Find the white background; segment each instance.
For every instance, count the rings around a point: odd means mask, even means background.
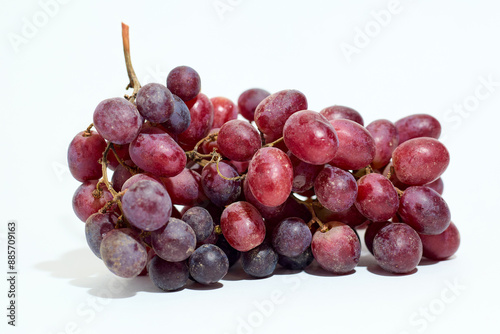
[[[74,1],[49,7],[50,17],[36,0],[21,1],[3,1],[0,12],[1,126],[1,180],[0,184],[1,268],[6,268],[6,225],[9,218],[19,221],[19,244],[18,327],[13,330],[6,325],[7,280],[0,279],[1,333],[18,333],[114,333],[118,332],[205,333],[463,333],[491,331],[498,327],[500,271],[496,245],[500,231],[498,219],[499,182],[500,44],[500,6],[494,1],[427,1],[401,0],[381,27],[373,13],[394,8],[389,1],[268,1],[264,0],[130,1]],[[66,164],[66,149],[73,136],[90,124],[95,106],[104,98],[122,96],[128,80],[123,60],[120,21],[130,24],[132,60],[141,83],[164,81],[170,68],[184,64],[194,67],[202,77],[202,91],[209,96],[223,95],[234,100],[248,87],[262,87],[272,92],[292,87],[305,93],[312,111],[334,104],[349,105],[362,113],[366,124],[380,117],[395,120],[413,113],[430,113],[440,120],[443,127],[442,137],[451,154],[451,163],[444,177],[445,196],[463,241],[454,259],[436,264],[419,266],[416,274],[396,277],[383,275],[365,252],[354,275],[335,277],[313,268],[296,276],[279,274],[259,281],[233,271],[218,289],[197,290],[192,287],[176,293],[160,293],[145,277],[129,280],[114,278],[86,246],[83,223],[72,213],[71,198],[79,183],[72,179]],[[357,50],[348,58],[341,50],[349,45]],[[25,28],[34,22],[41,26],[35,31]],[[368,29],[368,38],[359,32]]]

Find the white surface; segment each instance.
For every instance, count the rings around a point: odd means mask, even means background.
[[[423,1],[401,0],[398,13],[348,62],[341,50],[342,43],[354,44],[358,28],[375,27],[371,12],[389,8],[390,1],[288,1],[242,0],[200,1],[68,1],[15,52],[8,34],[20,34],[24,23],[43,9],[36,0],[3,2],[0,17],[1,88],[3,95],[1,118],[1,267],[5,269],[5,236],[7,219],[19,221],[19,271],[18,328],[12,330],[1,313],[1,333],[19,333],[115,333],[151,332],[172,333],[457,333],[483,332],[497,327],[500,271],[496,245],[500,231],[498,220],[499,159],[498,128],[500,104],[500,48],[498,42],[500,5],[491,1]],[[210,96],[223,95],[235,100],[244,89],[257,86],[272,91],[295,87],[305,93],[313,111],[338,103],[360,110],[367,124],[378,117],[395,120],[413,113],[431,113],[442,122],[444,139],[453,159],[444,177],[446,198],[463,239],[455,259],[433,265],[419,266],[416,274],[401,277],[381,276],[367,254],[352,276],[332,277],[303,273],[291,276],[278,274],[260,281],[233,274],[219,289],[159,293],[146,278],[125,280],[113,277],[87,248],[82,224],[71,211],[71,196],[78,185],[66,168],[66,148],[73,136],[90,124],[95,106],[105,98],[123,95],[127,80],[121,45],[120,21],[130,24],[132,60],[142,84],[155,81],[163,83],[170,68],[183,64],[196,68],[202,77],[203,92]],[[461,114],[453,110],[455,104],[479,102]],[[6,280],[0,282],[0,306],[6,306]],[[222,3],[233,9],[219,16],[213,5]],[[489,89],[481,83],[489,77],[497,84]],[[455,282],[460,286],[455,292],[448,287]],[[269,311],[263,311],[256,305],[267,305]],[[423,315],[424,309],[430,309],[427,321]]]

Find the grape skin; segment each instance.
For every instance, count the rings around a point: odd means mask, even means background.
[[[240,258],[241,256],[241,252],[237,250],[232,247],[231,246],[224,237],[223,235],[219,235],[219,237],[216,243],[216,244],[226,255],[228,259],[229,263],[229,268],[233,266]]]
[[[172,205],[170,197],[168,193],[162,185],[155,181],[141,180],[130,187],[122,198],[122,203],[123,213],[130,223],[141,230],[152,231],[159,229],[167,223],[172,213]]]
[[[123,185],[132,175],[128,169],[121,165],[119,165],[113,173],[111,180],[111,184],[112,184],[114,190],[118,192],[122,189]],[[131,161],[127,161],[128,164],[132,166]]]
[[[161,228],[152,232],[151,235],[151,240],[152,246],[158,256],[167,261],[174,262],[182,261],[188,258],[194,252],[196,245],[196,236],[194,231],[188,224],[181,220],[176,218],[170,218],[167,224]]]
[[[360,213],[355,204],[354,204],[346,210],[338,212],[333,212],[323,207],[315,209],[317,215],[320,220],[325,221],[338,221],[350,226],[352,228],[354,228],[361,225],[367,221],[367,218]]]
[[[231,120],[236,120],[238,113],[238,109],[236,105],[232,101],[227,98],[223,97],[216,97],[209,99],[212,103],[214,110],[214,118],[212,128],[219,128],[223,126],[227,122]]]
[[[131,160],[130,159],[129,150],[129,144],[120,145],[116,144],[112,144],[119,158],[123,161]],[[120,164],[116,158],[114,153],[113,152],[109,152],[107,156],[108,168],[114,171]],[[102,157],[102,153],[101,151],[101,155]]]
[[[337,105],[327,107],[320,111],[320,113],[331,122],[337,119],[345,119],[353,121],[363,126],[364,125],[364,121],[360,113],[353,109],[348,107]]]
[[[423,247],[423,256],[424,256],[432,260],[444,260],[452,256],[458,250],[460,243],[460,235],[458,230],[454,223],[450,221],[450,224],[445,231],[437,235],[426,235],[420,234],[421,239]]]
[[[173,177],[167,178],[163,178],[163,183],[168,192],[171,197],[173,204],[190,206],[204,203],[208,200],[203,191],[200,174],[193,170],[185,169],[180,173]]]
[[[114,229],[116,223],[118,218],[115,213],[94,213],[86,220],[85,227],[85,233],[87,242],[89,247],[96,256],[101,259],[100,248],[101,243],[104,235],[108,232]]]
[[[255,128],[248,122],[240,120],[230,120],[220,128],[217,138],[217,145],[221,153],[228,159],[238,161],[249,161],[253,156],[262,146],[262,142],[259,134]]]
[[[355,204],[360,213],[364,215],[368,219],[375,222],[384,221],[393,217],[397,212],[399,205],[399,197],[392,183],[387,178],[382,175],[373,173],[361,177],[357,182],[358,186],[357,198]]]
[[[85,223],[88,217],[97,212],[109,201],[113,200],[113,197],[106,187],[105,185],[101,184],[100,187],[101,192],[101,197],[97,198],[93,197],[93,192],[96,190],[97,180],[89,180],[81,184],[77,189],[74,194],[72,201],[73,210],[79,219]]]
[[[178,66],[170,71],[167,77],[167,88],[174,94],[180,97],[184,102],[189,101],[195,98],[199,93],[201,89],[201,80],[199,75],[193,68],[186,66]]]
[[[249,121],[254,121],[254,117],[255,111],[260,102],[271,94],[265,90],[257,88],[253,88],[245,91],[239,96],[238,101],[238,108],[239,112],[243,117]]]
[[[438,120],[432,116],[427,114],[413,114],[405,117],[397,121],[395,125],[399,134],[399,140],[400,144],[405,142],[411,139],[421,137],[429,137],[437,139],[440,137],[441,131],[441,126]]]
[[[156,83],[149,83],[140,88],[136,98],[136,103],[138,111],[145,119],[155,123],[162,123],[167,121],[173,114],[175,106],[172,93],[163,85]]]
[[[77,134],[71,142],[68,148],[67,156],[69,169],[73,177],[79,181],[82,182],[89,180],[96,180],[102,177],[102,165],[98,162],[102,155],[106,147],[106,142],[96,131],[90,131],[90,136],[86,136],[84,131]]]
[[[214,229],[214,225],[213,220],[209,212],[205,209],[201,207],[192,207],[185,212],[182,217],[182,220],[188,224],[194,231],[196,236],[196,240],[204,240],[208,238],[212,233]]]
[[[311,264],[314,259],[311,247],[308,247],[306,250],[297,256],[293,257],[289,257],[281,255],[279,255],[278,264],[287,269],[294,270],[302,270],[306,268],[310,264]]]
[[[358,189],[356,181],[351,174],[339,168],[327,165],[317,176],[314,186],[318,201],[327,209],[334,212],[340,212],[349,209],[354,203],[356,199]]]
[[[189,126],[191,121],[191,117],[189,109],[183,100],[173,94],[174,108],[172,113],[166,121],[161,124],[166,129],[169,134],[177,135],[185,131]]]
[[[303,161],[298,158],[289,150],[287,154],[290,159],[293,169],[293,174],[292,191],[299,193],[309,190],[314,186],[314,182],[317,176],[323,168],[323,166],[310,164]]]
[[[263,218],[267,220],[273,218],[278,217],[284,210],[286,202],[280,205],[271,207],[264,205],[258,201],[252,193],[248,184],[248,178],[245,178],[243,182],[243,189],[245,200],[254,206],[261,214]]]
[[[96,108],[93,115],[93,122],[94,126],[100,135],[105,139],[113,143],[120,144],[127,144],[136,138],[140,131],[144,120],[134,104],[123,98],[111,98],[102,101]]]
[[[187,284],[189,276],[189,269],[186,261],[178,262],[169,262],[164,260],[157,256],[156,256],[148,263],[148,270],[149,276],[154,285],[160,289],[166,291],[173,291],[181,289]]]
[[[373,254],[373,241],[376,235],[381,229],[390,224],[392,223],[388,221],[383,221],[381,222],[370,222],[370,223],[367,228],[364,236],[365,244],[366,245],[369,252]]]
[[[289,257],[294,257],[298,256],[310,246],[312,239],[312,235],[309,228],[302,219],[295,217],[291,217],[283,220],[274,228],[272,236],[272,244],[277,253]]]
[[[214,110],[212,104],[207,96],[200,92],[194,99],[187,102],[186,104],[189,108],[191,120],[189,127],[183,132],[179,134],[178,141],[182,148],[186,150],[190,150],[194,147],[196,143],[207,135],[212,127],[214,115]]]
[[[132,176],[124,182],[121,189],[122,191],[129,188],[139,181],[146,180],[159,183],[160,184],[162,184],[160,179],[150,174],[140,173]]]
[[[209,199],[217,206],[223,207],[235,201],[241,195],[241,181],[237,180],[227,180],[222,178],[217,171],[217,163],[208,163],[203,169],[201,176],[201,181],[204,192]],[[224,162],[220,161],[218,165],[220,173],[227,178],[237,177],[239,175],[234,168]]]
[[[387,120],[383,119],[379,119],[370,123],[366,128],[370,133],[374,140],[376,149],[374,158],[371,164],[373,169],[379,169],[385,166],[390,162],[393,152],[399,144],[399,137],[398,132],[394,124]]]
[[[268,243],[264,243],[242,254],[242,265],[243,269],[247,274],[251,276],[260,278],[270,276],[274,271],[277,265],[278,259],[278,255]]]
[[[432,182],[427,184],[425,184],[425,186],[430,188],[442,195],[444,190],[444,185],[443,181],[441,177],[439,177],[439,178]]]
[[[223,278],[227,274],[229,267],[229,261],[225,253],[217,246],[210,244],[205,244],[196,249],[189,259],[189,270],[190,274],[196,282],[203,284],[212,284],[217,282]]]

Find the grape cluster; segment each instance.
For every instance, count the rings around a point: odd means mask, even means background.
[[[357,230],[366,229],[363,240],[380,267],[391,273],[404,274],[413,272],[423,256],[433,260],[443,260],[453,255],[459,247],[460,235],[451,220],[449,208],[442,197],[443,187],[441,176],[449,164],[449,153],[439,139],[441,126],[435,118],[426,114],[411,115],[393,123],[387,119],[376,120],[365,127],[362,116],[352,108],[334,105],[317,112],[309,110],[306,96],[298,90],[284,90],[271,94],[255,87],[240,94],[237,104],[224,97],[209,98],[201,92],[201,77],[191,67],[181,66],[171,70],[164,85],[155,83],[145,85],[129,98],[110,98],[98,104],[93,115],[93,125],[75,136],[67,149],[70,172],[81,184],[73,196],[73,207],[76,214],[85,224],[85,236],[92,251],[116,275],[127,278],[148,274],[155,286],[167,291],[182,289],[190,279],[202,284],[212,284],[221,280],[239,259],[245,272],[253,277],[266,277],[273,273],[278,264],[288,269],[303,270],[314,260],[324,269],[335,274],[345,274],[353,271],[360,259],[361,243]],[[109,182],[108,169],[114,172]]]

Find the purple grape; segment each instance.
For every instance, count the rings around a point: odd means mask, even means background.
[[[289,257],[281,255],[279,255],[278,264],[287,269],[294,270],[302,270],[306,268],[310,264],[311,264],[314,259],[311,247],[308,247],[306,250],[297,256],[293,257]]]
[[[194,231],[196,236],[196,240],[200,240],[199,241],[207,239],[212,234],[214,229],[214,225],[213,220],[210,214],[205,208],[199,207],[192,207],[185,212],[182,217],[182,220],[188,224]]]
[[[102,260],[108,269],[116,275],[125,278],[131,278],[141,274],[147,263],[148,255],[144,246],[134,237],[134,233],[129,229],[114,229],[105,234],[100,245],[100,252]]]
[[[170,218],[166,226],[152,232],[151,237],[152,246],[158,256],[167,261],[173,262],[177,262],[185,260],[194,252],[196,245],[196,235],[192,228],[182,220],[174,218]]]
[[[88,219],[88,217],[97,212],[109,201],[113,200],[113,197],[104,184],[100,184],[101,196],[98,198],[94,197],[94,192],[96,188],[98,181],[96,180],[90,180],[86,181],[79,186],[75,192],[72,201],[73,209],[75,213],[80,220],[84,222]]]
[[[363,126],[364,122],[362,117],[359,112],[351,108],[343,106],[335,105],[322,109],[320,113],[331,122],[338,119],[345,119],[353,121]]]
[[[170,119],[174,111],[175,106],[172,93],[163,85],[156,83],[149,83],[139,89],[136,100],[137,108],[141,115],[147,120],[154,123],[163,123]]]
[[[189,109],[183,100],[176,95],[172,95],[174,102],[174,108],[172,113],[166,121],[162,123],[162,126],[171,134],[177,135],[185,131],[189,126],[191,121],[191,117]]]
[[[167,86],[170,91],[174,94],[180,97],[184,102],[194,99],[199,93],[201,89],[201,80],[199,75],[193,68],[186,66],[178,66],[170,71],[167,78]]]
[[[238,101],[238,105],[239,113],[246,119],[251,122],[254,121],[254,117],[255,111],[259,103],[271,94],[263,89],[256,88],[252,88],[254,89],[249,89],[245,91],[239,96]]]
[[[182,148],[186,150],[190,150],[195,146],[198,141],[207,136],[213,124],[214,113],[213,106],[209,98],[201,92],[192,100],[186,103],[189,109],[191,121],[189,127],[183,132],[179,134],[178,141]]]
[[[117,221],[117,216],[113,213],[94,213],[87,219],[85,227],[85,233],[87,242],[90,248],[95,255],[99,258],[101,258],[100,250],[100,246],[103,238],[106,233],[114,229],[115,225]]]
[[[123,183],[121,190],[124,190],[129,188],[139,181],[146,180],[156,182],[160,184],[162,184],[161,180],[157,177],[153,175],[144,173],[140,173],[132,176]]]
[[[233,248],[227,241],[222,234],[221,234],[218,239],[216,243],[216,244],[226,255],[228,259],[229,263],[229,268],[233,266],[239,259],[241,256],[241,252]]]
[[[215,232],[215,229],[212,229],[212,231],[210,235],[206,238],[202,240],[198,240],[197,238],[196,248],[198,248],[203,245],[208,244],[216,244],[218,240],[220,235]]]
[[[303,161],[298,158],[289,150],[287,154],[290,159],[293,169],[293,176],[292,191],[294,192],[301,193],[310,189],[314,186],[314,182],[317,176],[323,168],[323,166],[310,164]]]
[[[151,280],[155,286],[164,291],[173,291],[181,289],[187,284],[189,276],[189,270],[186,261],[178,262],[169,262],[164,260],[157,256],[156,256],[148,263],[148,273]]]
[[[79,181],[83,182],[89,180],[99,180],[102,176],[102,165],[98,162],[102,157],[102,155],[106,147],[106,142],[96,131],[90,131],[90,135],[88,136],[83,132],[78,133],[71,142],[68,148],[67,156],[69,169],[73,177]]]
[[[295,217],[287,218],[282,221],[274,228],[272,236],[272,244],[277,253],[289,257],[294,257],[298,256],[310,246],[312,238],[311,232],[309,228],[302,219]]]
[[[264,243],[242,254],[242,266],[245,272],[249,275],[255,277],[266,277],[271,275],[274,271],[276,267],[278,260],[278,255],[268,243]]]
[[[366,128],[369,131],[373,138],[375,143],[375,155],[373,160],[371,164],[374,169],[379,169],[385,166],[390,162],[393,152],[399,144],[399,138],[397,130],[394,124],[387,120],[383,119],[379,119],[370,123]]]
[[[432,116],[427,114],[415,114],[403,118],[397,121],[395,124],[399,134],[399,140],[400,144],[405,142],[411,139],[421,137],[429,137],[437,139],[440,137],[441,130],[441,126],[438,120]]]
[[[230,120],[220,128],[217,139],[217,146],[220,151],[226,158],[237,161],[249,161],[253,156],[262,146],[262,142],[259,134],[255,128],[248,122],[240,120]]]
[[[367,218],[360,213],[355,204],[354,204],[346,210],[338,212],[333,212],[323,207],[315,210],[317,215],[319,219],[326,222],[333,221],[338,221],[350,226],[352,228],[354,228],[361,225],[367,221]]]
[[[389,272],[399,274],[407,274],[414,270],[420,261],[422,256],[422,243],[417,232],[407,225],[402,223],[393,223],[380,229],[373,239],[373,253],[378,264],[383,269]]]
[[[122,189],[123,185],[128,179],[132,177],[132,175],[128,169],[121,165],[120,166],[119,164],[113,173],[111,180],[111,184],[112,184],[114,190],[118,192]],[[130,166],[131,161],[127,161],[126,164],[127,162]]]
[[[228,258],[224,252],[219,247],[209,244],[199,246],[191,256],[189,260],[189,270],[190,274],[195,281],[202,284],[212,284],[217,282],[223,278],[227,274],[229,267],[229,263]]]
[[[143,123],[143,119],[135,105],[123,98],[111,98],[103,101],[96,107],[93,116],[93,124],[96,129],[103,138],[113,143],[120,144],[127,144],[136,138],[140,131]]]
[[[185,169],[180,173],[173,177],[167,178],[163,178],[163,183],[172,199],[173,204],[182,205],[198,205],[208,201],[203,189],[201,181],[201,175],[196,172],[195,170]]]
[[[458,230],[454,223],[450,221],[450,224],[446,230],[441,233],[437,235],[426,235],[420,234],[421,239],[423,247],[423,256],[424,256],[432,260],[443,260],[448,258],[452,256],[458,250],[460,243],[460,235]]]
[[[209,199],[217,206],[223,207],[232,203],[241,195],[241,181],[237,180],[227,180],[222,178],[217,171],[217,163],[208,163],[203,169],[201,176],[201,181],[204,192]],[[237,177],[238,173],[229,165],[221,161],[218,164],[220,173],[227,178]]]
[[[390,224],[392,224],[388,221],[385,221],[381,222],[370,222],[370,223],[367,228],[364,237],[365,243],[369,252],[373,254],[373,241],[376,235],[381,229]]]
[[[440,194],[441,195],[443,194],[444,188],[444,184],[441,177],[440,177],[433,182],[423,185],[430,188],[434,190]]]
[[[362,176],[357,182],[358,186],[357,198],[355,204],[360,213],[364,215],[368,219],[376,222],[381,221],[385,221],[393,217],[397,212],[399,205],[399,197],[392,183],[387,178],[382,175],[373,173]]]
[[[319,202],[326,208],[331,211],[336,212],[344,211],[350,208],[355,202],[357,194],[357,186],[356,181],[351,174],[339,168],[327,165],[318,175],[315,181],[314,187]]]
[[[159,229],[168,222],[172,212],[172,204],[168,193],[162,185],[155,181],[143,180],[132,185],[122,197],[122,206],[124,215],[130,223],[141,230],[152,231]]]

